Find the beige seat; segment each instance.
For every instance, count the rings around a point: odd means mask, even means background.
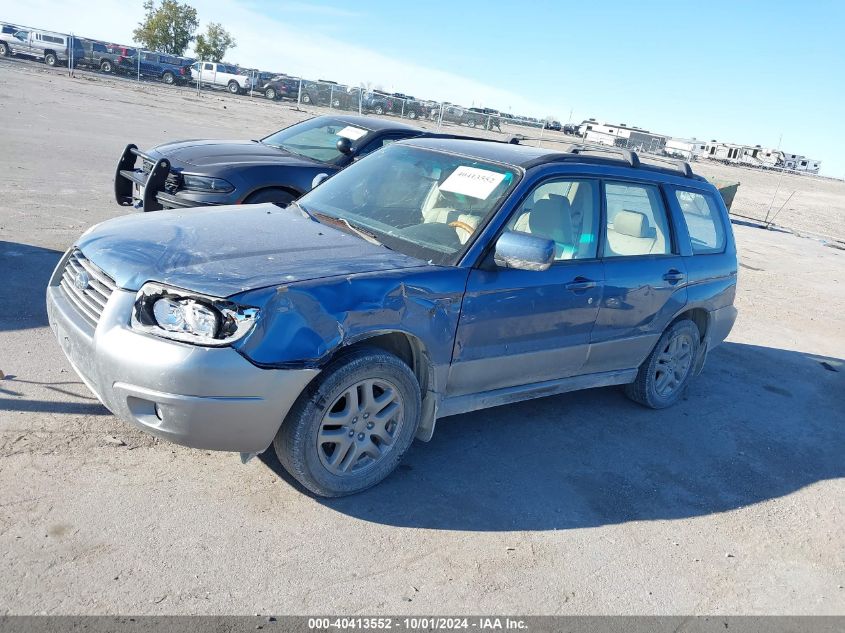
[[[483,216],[471,213],[457,211],[455,207],[467,205],[460,205],[452,198],[455,194],[440,191],[435,186],[428,196],[423,206],[422,213],[424,223],[440,223],[448,225],[455,229],[461,244],[465,244],[477,228]]]
[[[555,260],[570,259],[574,256],[572,213],[571,204],[565,196],[554,195],[535,201],[532,209],[528,210],[519,217],[514,224],[514,230],[528,233],[555,241]]]
[[[610,255],[636,255],[659,254],[665,252],[665,237],[662,233],[651,226],[646,215],[640,212],[628,210],[621,210],[614,216],[612,224],[607,231],[607,247]]]

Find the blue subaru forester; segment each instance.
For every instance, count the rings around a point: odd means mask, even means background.
[[[354,493],[376,484],[395,468],[415,438],[429,440],[439,417],[590,387],[622,384],[632,400],[656,409],[674,404],[704,364],[707,353],[727,336],[735,320],[736,250],[727,211],[716,189],[682,163],[642,159],[630,151],[576,147],[563,152],[496,142],[428,138],[395,143],[357,162],[289,206],[216,207],[120,217],[90,228],[62,258],[46,290],[50,323],[75,370],[111,412],[157,436],[192,447],[237,451],[248,457],[274,446],[284,467],[309,490],[328,497]]]

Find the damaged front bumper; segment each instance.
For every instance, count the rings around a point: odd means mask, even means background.
[[[90,390],[116,416],[154,435],[189,447],[250,453],[262,452],[270,445],[283,420],[301,392],[318,373],[316,369],[280,370],[257,368],[232,348],[207,348],[167,340],[132,330],[129,324],[136,293],[120,289],[113,290],[95,324],[83,315],[60,284],[65,261],[64,257],[47,289],[47,308],[50,325],[71,365]]]

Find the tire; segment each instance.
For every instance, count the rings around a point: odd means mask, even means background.
[[[475,120],[473,119],[471,119],[467,121],[467,125],[471,128],[475,128],[477,124]]]
[[[276,100],[277,96],[275,89],[271,88],[267,88],[265,92],[265,97],[269,100]]]
[[[340,100],[338,99],[334,99],[332,102],[332,107],[337,108],[341,107],[340,106]]]
[[[661,336],[655,348],[640,367],[635,381],[625,387],[625,393],[632,400],[653,409],[661,409],[673,405],[685,392],[693,375],[700,344],[701,333],[694,321],[683,319],[672,323]]]
[[[419,385],[411,369],[396,356],[377,348],[362,347],[345,353],[333,362],[302,393],[281,426],[274,440],[274,447],[280,462],[293,477],[314,494],[326,497],[337,497],[358,493],[379,483],[397,467],[412,443],[418,426],[421,406]],[[320,443],[319,437],[338,440]],[[365,423],[371,413],[374,417]],[[362,404],[369,399],[370,405]],[[380,425],[377,416],[384,422]]]
[[[55,67],[58,61],[56,55],[52,53],[48,53],[45,55],[44,62],[45,64],[51,67]]]
[[[241,92],[241,88],[239,84],[235,80],[231,80],[226,87],[231,94],[236,95]]]
[[[101,71],[107,73],[112,73],[113,71],[113,67],[112,63],[108,60],[103,60],[100,67]]]
[[[408,113],[408,118],[412,120],[413,120],[417,119],[418,115],[416,111],[414,110],[410,110]]]
[[[3,42],[0,42],[0,57],[11,57],[11,52],[7,44]]]
[[[384,113],[384,108],[381,106],[376,106],[374,109],[374,113],[377,115],[383,115]]]
[[[311,104],[312,100],[309,94],[305,92],[302,96],[301,100],[303,104],[307,104],[305,105]]]
[[[244,200],[244,204],[272,203],[280,206],[286,206],[296,199],[296,195],[289,191],[277,188],[268,188],[253,193]]]
[[[162,82],[168,85],[173,85],[175,82],[175,76],[171,71],[167,71],[162,74]]]

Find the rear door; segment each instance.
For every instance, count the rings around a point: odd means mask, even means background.
[[[599,222],[599,180],[586,178],[557,176],[543,181],[533,189],[515,210],[505,229],[538,235],[555,241],[556,261],[545,272],[500,268],[488,263],[471,271],[461,311],[447,391],[450,396],[469,394],[563,378],[581,373],[587,357],[591,332],[597,315],[603,287],[603,264],[597,257],[596,229]],[[451,224],[457,226],[471,222],[461,215]]]
[[[603,217],[601,233],[601,248],[605,288],[595,325],[592,332],[589,358],[585,368],[591,373],[637,368],[650,352],[665,328],[687,302],[687,273],[684,260],[678,246],[678,230],[668,210],[663,190],[655,184],[621,180],[602,182]]]

